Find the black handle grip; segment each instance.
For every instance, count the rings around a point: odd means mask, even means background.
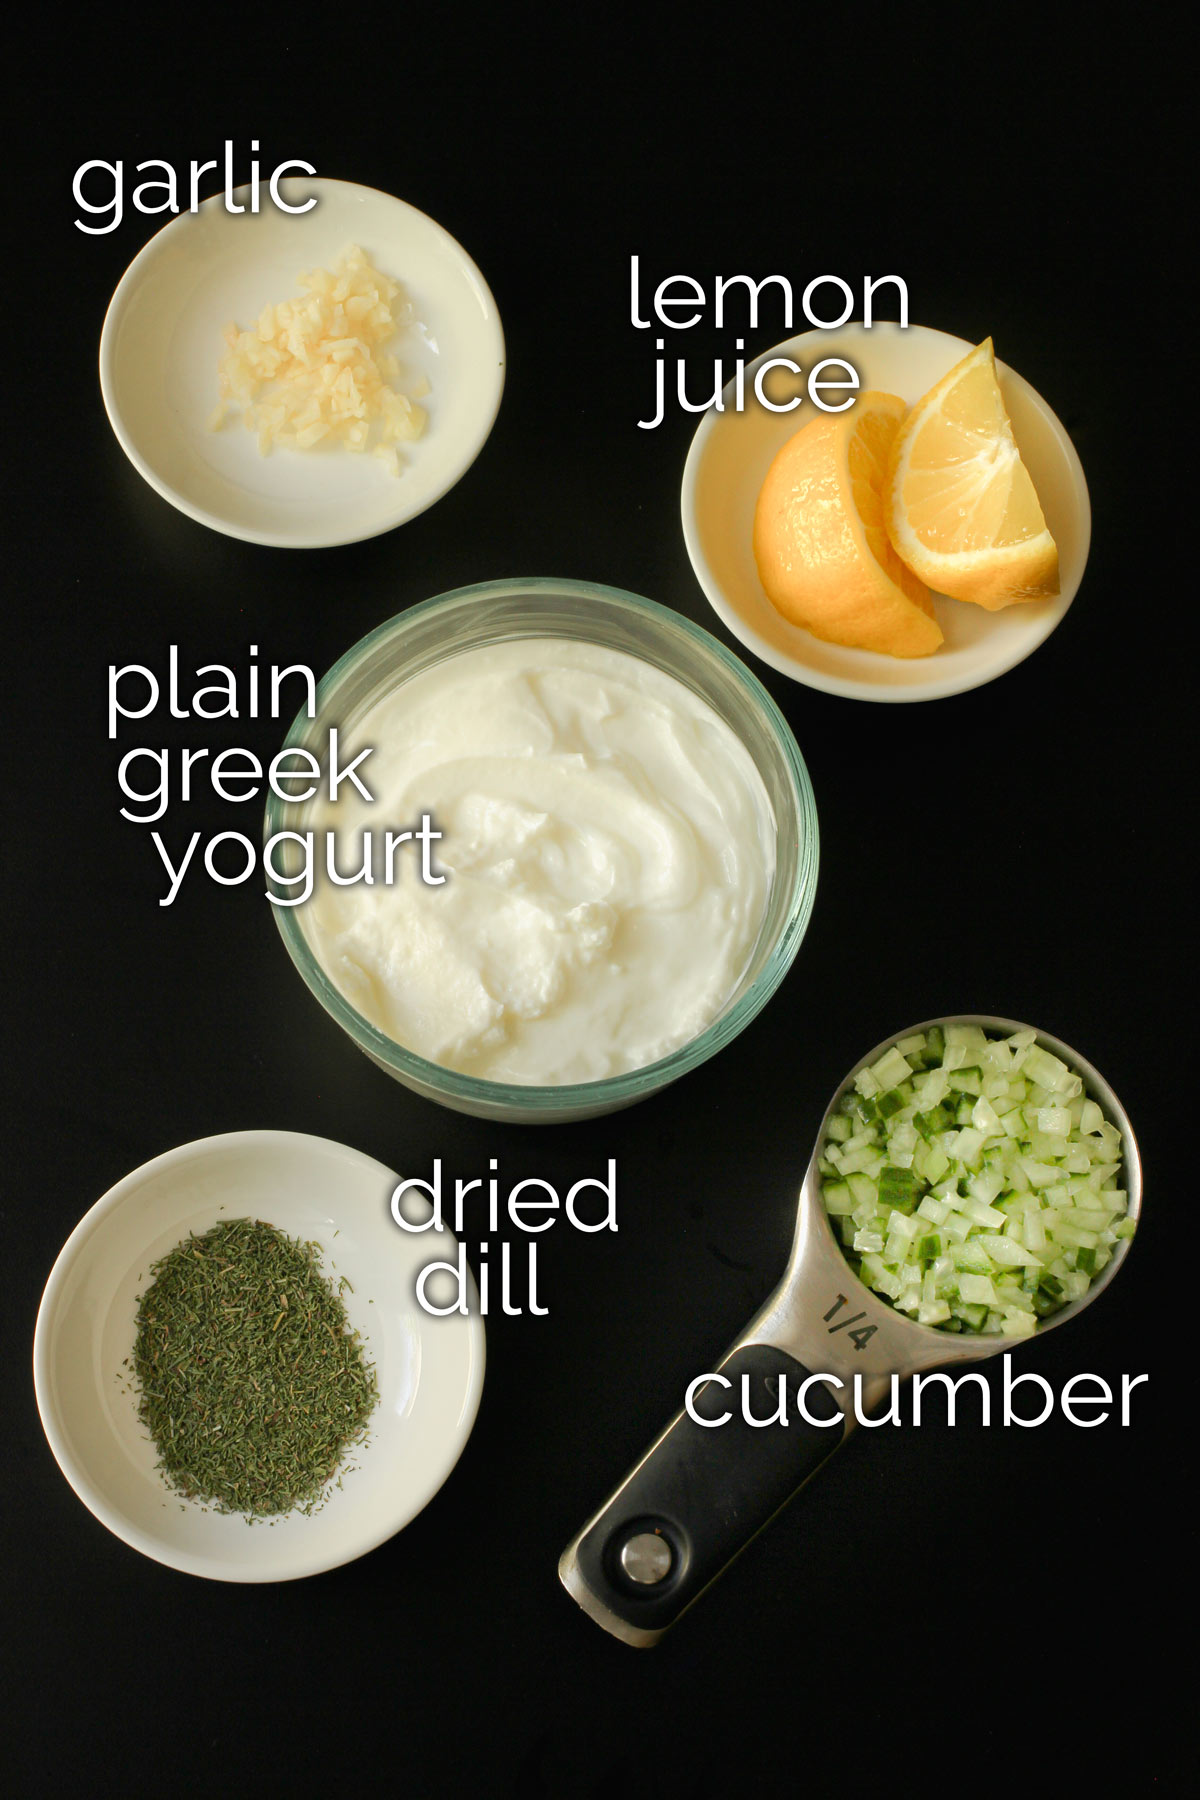
[[[740,1347],[719,1367],[729,1386],[710,1381],[692,1401],[693,1411],[710,1420],[730,1415],[722,1425],[700,1425],[684,1411],[579,1542],[576,1561],[587,1585],[612,1613],[629,1625],[657,1634],[670,1625],[835,1450],[845,1435],[845,1421],[829,1387],[788,1354],[773,1346],[758,1344]],[[809,1381],[804,1403],[810,1415],[829,1424],[809,1424],[796,1405],[797,1388]],[[743,1390],[754,1418],[775,1420],[768,1424],[750,1425],[743,1414]],[[786,1398],[786,1426],[777,1421],[782,1381]]]

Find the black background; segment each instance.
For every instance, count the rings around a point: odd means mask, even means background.
[[[7,858],[10,1125],[4,1197],[6,1744],[19,1792],[303,1792],[389,1780],[407,1794],[715,1796],[767,1779],[840,1788],[1057,1780],[1100,1747],[1148,1786],[1170,1771],[1162,1635],[1178,1603],[1169,1422],[1181,1416],[1164,1316],[1190,1302],[1172,1277],[1174,1235],[1192,1198],[1171,1155],[1191,1028],[1175,857],[1191,794],[1174,736],[1186,700],[1175,543],[1189,531],[1187,480],[1162,454],[1178,388],[1169,244],[1160,210],[1172,150],[1136,129],[1129,107],[1148,65],[1139,46],[1062,54],[1043,41],[937,48],[931,13],[903,13],[881,42],[869,11],[816,30],[798,15],[755,18],[750,35],[616,28],[511,11],[485,31],[451,7],[426,20],[178,18],[147,35],[104,22],[65,37],[34,26],[13,101],[25,151],[10,178],[9,548]],[[628,319],[629,256],[666,275],[903,275],[914,321],[996,344],[1067,424],[1089,478],[1095,530],[1085,585],[1060,628],[1029,662],[982,690],[924,706],[872,706],[830,698],[756,667],[795,729],[815,787],[823,845],[815,915],[792,975],[735,1046],[644,1107],[592,1123],[529,1132],[454,1116],[413,1097],[360,1057],[295,976],[261,894],[191,878],[167,911],[147,834],[120,820],[103,707],[108,664],[245,660],[327,666],[365,631],[415,601],[468,582],[532,573],[593,579],[658,598],[730,641],[692,577],[678,522],[679,479],[694,421],[677,412],[647,433],[652,351]],[[208,1584],[145,1561],[95,1523],[61,1478],[40,1432],[28,1369],[37,1300],[60,1245],[88,1205],[136,1164],[191,1137],[261,1126],[321,1132],[402,1169],[539,1173],[562,1187],[619,1159],[620,1235],[549,1234],[541,1253],[548,1319],[488,1320],[488,1375],[476,1431],[443,1492],[403,1533],[360,1563],[277,1588]],[[781,1271],[812,1136],[833,1084],[870,1044],[922,1017],[971,1009],[1028,1019],[1074,1044],[1110,1078],[1140,1131],[1146,1220],[1125,1273],[1086,1318],[1017,1355],[1049,1379],[1148,1372],[1129,1427],[862,1431],[656,1651],[640,1654],[606,1637],[559,1589],[557,1553],[761,1301]],[[393,534],[347,549],[297,554],[247,546],[195,526],[144,486],[110,434],[94,369],[110,291],[157,223],[133,212],[105,238],[75,231],[70,179],[86,158],[211,158],[233,137],[243,175],[254,135],[266,169],[288,156],[405,197],[457,235],[488,277],[507,333],[508,387],[480,460],[439,504]],[[194,807],[195,828],[256,827],[212,802]],[[732,349],[698,328],[673,346],[696,360]],[[268,720],[236,735],[269,757],[281,731]],[[787,334],[766,319],[747,355]]]

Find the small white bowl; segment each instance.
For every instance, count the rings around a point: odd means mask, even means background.
[[[117,438],[136,469],[158,493],[193,519],[235,538],[288,549],[348,544],[386,531],[427,509],[461,478],[488,439],[504,384],[504,341],[495,303],[481,272],[459,244],[432,219],[395,197],[352,183],[316,178],[288,178],[280,186],[290,205],[315,194],[318,204],[305,214],[287,215],[264,197],[260,213],[230,214],[221,195],[172,220],[137,255],[118,284],[105,319],[99,352],[103,400]],[[429,380],[428,421],[421,438],[398,448],[404,472],[397,478],[376,457],[334,449],[303,452],[276,447],[265,458],[239,416],[212,430],[224,329],[230,320],[247,329],[266,305],[296,296],[298,275],[329,264],[352,242],[360,245],[381,270],[402,284],[416,318],[392,345],[406,371]]]
[[[405,1233],[390,1218],[389,1201],[398,1177],[353,1149],[314,1136],[253,1130],[198,1140],[157,1157],[121,1180],[81,1220],[54,1264],[39,1310],[34,1345],[34,1375],[38,1407],[51,1449],[71,1486],[96,1517],[127,1544],[161,1563],[195,1575],[243,1583],[289,1580],[337,1567],[375,1548],[413,1519],[436,1493],[464,1449],[478,1408],[484,1371],[484,1332],[472,1286],[469,1315],[432,1316],[421,1309],[413,1295],[416,1272],[432,1260],[454,1261],[457,1247],[450,1232]],[[348,1471],[319,1511],[254,1522],[185,1501],[164,1482],[124,1364],[134,1348],[137,1302],[152,1264],[188,1235],[245,1215],[261,1218],[292,1237],[319,1243],[323,1270],[351,1282],[343,1302],[376,1370],[380,1394],[366,1441],[347,1457]]]
[[[815,414],[809,400],[790,413],[773,413],[753,400],[738,414],[731,383],[724,391],[725,411],[709,410],[695,434],[685,466],[681,501],[684,535],[695,573],[712,606],[738,640],[775,669],[811,687],[841,696],[872,701],[916,701],[945,697],[985,684],[1019,663],[1049,636],[1065,614],[1082,580],[1090,541],[1090,508],[1085,477],[1077,454],[1061,422],[1028,383],[998,360],[1001,386],[1018,444],[1059,550],[1061,592],[1052,599],[1014,605],[997,613],[936,595],[935,604],[946,642],[929,658],[903,659],[823,642],[784,619],[771,604],[761,586],[751,544],[755,505],[770,463],[781,446]],[[769,358],[788,357],[807,375],[815,362],[844,357],[860,375],[860,392],[874,387],[915,403],[974,346],[964,340],[926,327],[883,324],[802,333],[772,348],[747,366],[745,391],[752,396],[752,378]]]

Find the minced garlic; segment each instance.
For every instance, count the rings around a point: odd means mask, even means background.
[[[211,429],[219,429],[231,408],[241,407],[247,427],[257,432],[260,451],[265,454],[277,443],[300,449],[337,444],[356,452],[371,451],[397,476],[402,470],[394,445],[420,436],[427,414],[410,396],[390,384],[401,374],[397,357],[380,349],[413,315],[399,285],[374,267],[362,249],[352,245],[340,254],[332,270],[321,268],[300,277],[301,297],[265,307],[254,329],[241,331],[232,323],[225,330],[226,351],[219,364],[221,399],[210,420]],[[413,392],[427,393],[429,385],[422,381]]]

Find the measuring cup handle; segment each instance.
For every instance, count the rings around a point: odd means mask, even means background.
[[[567,1551],[560,1564],[560,1576],[571,1595],[602,1624],[628,1642],[649,1646],[659,1637],[833,1452],[845,1436],[845,1419],[829,1387],[778,1346],[754,1343],[738,1347],[691,1401],[691,1413],[685,1408]],[[799,1410],[798,1393],[804,1387],[804,1404],[814,1424]],[[778,1422],[782,1404],[787,1424]]]

